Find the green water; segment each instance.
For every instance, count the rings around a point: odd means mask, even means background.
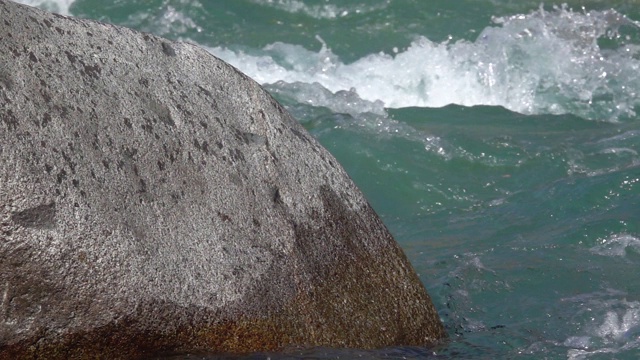
[[[264,84],[343,165],[401,244],[431,295],[450,336],[450,342],[435,349],[400,348],[371,351],[324,349],[295,350],[282,354],[254,354],[246,358],[331,359],[335,358],[608,359],[636,359],[640,353],[640,210],[640,29],[640,4],[636,1],[568,1],[565,7],[525,0],[420,1],[416,0],[260,0],[224,1],[168,0],[103,2],[98,0],[34,1],[30,3],[80,16],[123,25],[201,45]]]

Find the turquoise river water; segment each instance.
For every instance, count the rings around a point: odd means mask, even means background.
[[[632,359],[640,358],[640,4],[637,0],[590,0],[540,4],[539,0],[161,0],[24,0],[20,2],[74,16],[96,19],[198,44],[263,84],[338,159],[365,194],[408,255],[432,297],[450,336],[450,342],[433,349],[399,347],[372,351],[327,349],[294,350],[279,354],[251,354],[246,359]],[[182,359],[213,359],[218,357],[203,354]]]

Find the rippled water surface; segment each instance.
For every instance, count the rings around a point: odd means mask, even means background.
[[[323,349],[293,350],[277,354],[251,354],[245,359],[423,359],[527,359],[637,359],[640,354],[640,144],[640,5],[637,1],[568,1],[565,5],[524,0],[344,0],[198,0],[103,1],[93,0],[25,0],[21,2],[68,14],[115,23],[198,44],[247,73],[281,101],[317,139],[333,153],[357,183],[406,252],[429,291],[450,335],[450,342],[436,349],[396,348],[371,351]],[[221,358],[205,354],[179,357],[184,359]]]

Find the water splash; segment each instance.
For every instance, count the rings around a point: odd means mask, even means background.
[[[199,33],[204,31],[202,27],[189,15],[203,11],[203,6],[198,0],[163,0],[161,5],[151,12],[145,9],[130,15],[124,25],[127,26],[156,34],[156,35],[170,37],[176,34],[183,34],[195,31]]]
[[[34,7],[37,7],[45,10],[63,15],[70,15],[69,9],[76,0],[13,0],[19,3]]]
[[[548,12],[542,8],[529,14],[494,19],[495,26],[486,27],[474,42],[463,41],[436,43],[420,36],[407,48],[392,54],[379,53],[369,55],[347,65],[318,37],[323,46],[317,53],[299,46],[279,42],[251,52],[220,47],[208,49],[214,54],[229,62],[263,84],[275,84],[282,89],[294,83],[318,84],[333,93],[354,89],[361,99],[372,103],[382,102],[385,107],[396,108],[415,106],[424,107],[441,107],[449,104],[502,106],[510,110],[526,114],[558,114],[571,113],[589,119],[615,121],[622,117],[633,116],[640,105],[640,46],[640,25],[614,10],[603,11],[575,12],[565,7],[556,7]],[[314,97],[306,99],[300,97],[299,102],[314,101]],[[359,111],[358,104],[353,111]]]

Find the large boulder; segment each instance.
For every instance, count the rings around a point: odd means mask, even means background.
[[[243,352],[277,350],[290,345],[370,348],[397,345],[428,345],[444,336],[443,327],[426,291],[399,246],[335,159],[254,81],[195,45],[172,42],[152,35],[102,23],[59,16],[8,1],[0,0],[0,358],[136,358],[161,353],[196,351]]]

